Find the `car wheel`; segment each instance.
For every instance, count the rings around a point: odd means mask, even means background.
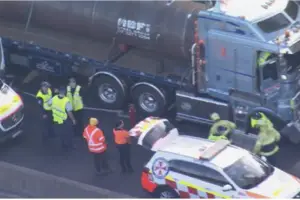
[[[157,196],[159,198],[179,198],[179,196],[173,189],[167,188],[163,188],[165,189],[161,189]]]

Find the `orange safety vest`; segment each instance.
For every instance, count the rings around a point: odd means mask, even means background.
[[[98,128],[94,126],[89,125],[84,129],[83,136],[86,140],[88,144],[89,151],[93,153],[101,153],[105,151],[106,151],[107,147],[105,140],[105,138],[103,132]]]
[[[114,139],[116,144],[129,144],[129,132],[125,130],[124,129],[120,130],[113,129]]]

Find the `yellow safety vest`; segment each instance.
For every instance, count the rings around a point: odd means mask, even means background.
[[[73,109],[73,111],[77,111],[83,109],[84,106],[83,105],[82,97],[80,96],[80,92],[81,86],[77,85],[75,89],[74,95],[72,97],[71,88],[70,86],[67,86],[67,96],[69,99],[72,105]]]
[[[43,100],[43,108],[48,111],[52,110],[50,109],[52,108],[48,105],[48,101],[52,98],[52,92],[50,88],[48,88],[47,94],[44,94],[40,89],[38,92],[36,96],[36,98],[42,98]]]
[[[257,124],[259,120],[264,120],[268,125],[273,127],[273,124],[264,113],[260,112],[259,113],[261,114],[262,118],[260,119],[255,119],[251,118],[251,127],[254,128],[255,128],[255,127]]]
[[[271,54],[270,52],[264,52],[260,53],[258,60],[258,66],[260,67],[264,65],[264,64],[267,60]]]
[[[52,109],[53,121],[59,124],[62,124],[67,118],[66,105],[69,101],[70,100],[66,97],[65,97],[61,99],[57,95],[53,97],[52,102],[52,106],[51,104]]]

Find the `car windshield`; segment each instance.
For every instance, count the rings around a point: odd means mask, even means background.
[[[263,161],[257,157],[253,155],[248,155],[241,158],[231,165],[225,168],[224,171],[232,180],[234,182],[241,188],[244,189],[250,189],[257,186],[258,185],[265,180],[273,173],[274,169],[275,168]]]
[[[298,16],[298,12],[299,8],[297,4],[293,1],[289,1],[289,2],[285,10],[285,11],[289,16],[290,17],[294,20],[296,20],[297,16]]]
[[[281,13],[278,14],[272,17],[262,21],[258,22],[257,25],[263,32],[268,33],[276,32],[277,31],[287,27],[290,25],[290,21]]]

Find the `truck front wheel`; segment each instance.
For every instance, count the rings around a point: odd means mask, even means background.
[[[149,83],[143,82],[142,83],[138,83],[134,85],[131,92],[133,101],[139,113],[143,116],[160,116],[164,113],[166,106],[166,99],[164,94],[162,90],[158,88],[154,85]]]
[[[123,106],[126,100],[127,95],[126,86],[124,82],[115,76],[103,75],[101,75],[97,77],[95,81],[95,85],[97,89],[97,96],[100,101],[100,106],[109,109],[121,109]]]

